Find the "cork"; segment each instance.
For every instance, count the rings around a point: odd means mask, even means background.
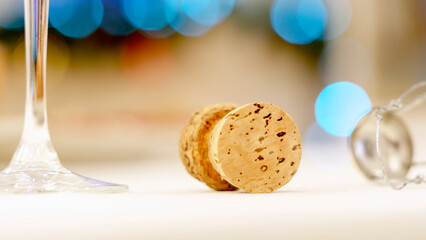
[[[223,179],[221,175],[214,169],[211,163],[208,152],[209,152],[208,148],[211,132],[216,124],[218,122],[228,113],[237,107],[237,105],[230,103],[225,103],[221,104],[218,104],[206,106],[193,114],[188,125],[182,130],[179,143],[180,157],[188,173],[214,190],[223,191],[230,191],[238,189]]]
[[[301,137],[296,125],[293,120],[288,114],[278,107],[269,103],[252,103],[237,108],[231,111],[218,122],[212,131],[208,149],[211,162],[214,168],[222,178],[232,185],[246,192],[253,193],[264,193],[271,192],[280,188],[289,182],[296,173],[300,163],[302,153],[301,146]]]

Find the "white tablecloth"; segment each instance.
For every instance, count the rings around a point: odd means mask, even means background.
[[[95,178],[129,184],[130,192],[122,194],[70,194],[12,195],[0,195],[0,239],[216,239],[403,239],[426,239],[426,187],[414,186],[402,191],[396,191],[367,183],[351,166],[340,172],[323,172],[312,167],[307,161],[303,161],[299,172],[291,182],[280,190],[270,194],[248,194],[240,192],[214,192],[188,175],[178,159],[159,159],[154,161],[125,161],[117,163],[70,166],[72,170]]]

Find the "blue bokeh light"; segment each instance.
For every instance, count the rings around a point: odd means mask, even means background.
[[[288,42],[295,44],[308,44],[321,37],[326,27],[328,15],[327,14],[327,10],[322,0],[275,0],[271,7],[271,24],[275,32]]]
[[[301,28],[310,38],[315,39],[319,38],[323,33],[326,27],[327,23],[328,16],[327,14],[327,10],[322,0],[301,0],[298,10],[298,21]]]
[[[165,12],[165,0],[123,0],[123,13],[126,17],[135,27],[143,30],[147,30],[152,31],[159,30],[163,28],[168,24],[166,19]]]
[[[24,1],[9,0],[3,1],[5,0],[0,0],[0,27],[1,27],[5,29],[14,30],[22,29],[24,26]]]
[[[181,0],[165,0],[165,8],[166,18],[170,26],[177,32],[183,35],[188,36],[199,36],[207,32],[210,28],[209,26],[205,26],[198,24],[186,15],[183,9]]]
[[[198,24],[208,26],[212,26],[216,25],[221,22],[231,14],[233,10],[235,4],[235,0],[206,0],[202,1],[198,0],[182,0],[182,8],[188,17],[189,17]]]
[[[101,0],[56,0],[50,2],[50,21],[51,25],[64,35],[71,38],[82,38],[88,36],[100,26],[104,15],[104,8]]]
[[[319,95],[315,104],[315,114],[317,122],[324,130],[333,135],[338,136],[350,136],[358,121],[366,114],[372,110],[371,102],[366,92],[362,88],[355,84],[348,82],[339,82],[327,86]]]
[[[135,27],[127,21],[127,19],[123,16],[122,5],[129,0],[102,0],[104,5],[104,15],[101,27],[104,31],[112,35],[123,36],[127,35],[131,33],[135,30]]]

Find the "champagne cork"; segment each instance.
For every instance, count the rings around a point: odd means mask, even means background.
[[[181,157],[183,162],[187,164],[187,169],[190,174],[206,184],[216,190],[233,190],[238,189],[251,193],[268,193],[280,188],[289,182],[296,173],[301,159],[301,137],[296,125],[290,116],[280,108],[270,103],[251,103],[237,108],[231,104],[220,104],[205,107],[193,116],[189,125],[183,130],[181,138]],[[188,157],[188,152],[192,153],[192,158]],[[182,152],[182,148],[187,150]],[[197,167],[201,165],[205,167]]]

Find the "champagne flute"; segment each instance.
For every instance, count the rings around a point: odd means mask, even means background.
[[[16,151],[8,167],[0,173],[0,192],[23,193],[64,192],[123,192],[129,190],[126,185],[115,184],[92,179],[74,173],[63,167],[51,142],[50,136],[47,123],[46,104],[46,64],[49,0],[25,0],[25,27],[26,69],[26,92],[25,115],[23,131],[21,139]]]

